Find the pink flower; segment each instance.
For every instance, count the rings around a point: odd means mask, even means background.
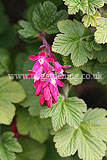
[[[33,67],[32,70],[28,70],[29,74],[30,75],[25,76],[26,78],[30,78],[34,77],[33,86],[35,89],[35,96],[39,96],[40,94],[40,104],[43,105],[44,103],[44,101],[49,108],[52,106],[52,103],[57,103],[59,94],[58,87],[58,86],[63,87],[64,87],[64,83],[58,79],[63,77],[63,69],[66,68],[71,67],[71,65],[67,66],[64,66],[60,65],[58,61],[55,61],[55,57],[56,58],[51,52],[50,47],[49,50],[50,52],[47,51],[45,54],[45,51],[42,51],[36,55],[32,56],[29,57],[29,59],[36,62]],[[46,50],[46,46],[44,45],[40,48]],[[51,57],[53,58],[48,58]],[[53,67],[52,65],[53,63]]]
[[[56,72],[61,73],[63,73],[63,69],[67,69],[67,68],[71,67],[71,65],[65,66],[60,65],[58,61],[55,61],[53,64],[54,67]]]
[[[33,61],[36,61],[36,63],[34,64],[34,66],[33,66],[33,71],[35,71],[38,70],[42,66],[45,72],[48,72],[49,68],[50,65],[48,63],[52,62],[51,63],[55,61],[51,58],[45,56],[45,52],[44,51],[42,51],[37,56],[30,56],[29,59]],[[37,60],[37,61],[36,60]]]

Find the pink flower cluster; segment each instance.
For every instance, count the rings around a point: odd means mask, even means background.
[[[63,87],[64,87],[64,83],[57,79],[64,77],[63,76],[63,69],[66,68],[71,67],[70,65],[68,66],[64,66],[60,65],[58,61],[56,61],[56,57],[51,53],[47,54],[45,51],[44,47],[41,47],[42,51],[36,55],[32,56],[29,57],[29,59],[37,62],[34,65],[32,70],[28,70],[29,74],[29,75],[26,76],[26,78],[30,78],[34,77],[33,86],[35,88],[36,88],[35,92],[35,96],[39,96],[40,94],[40,104],[43,105],[44,101],[49,108],[52,106],[52,102],[55,103],[58,101],[58,94],[59,96],[58,86]]]

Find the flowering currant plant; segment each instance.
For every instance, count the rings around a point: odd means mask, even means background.
[[[0,40],[0,119],[0,159],[3,160],[79,160],[107,160],[107,154],[107,89],[107,28],[107,0],[26,0],[21,3],[23,7],[19,9],[21,15],[17,15],[18,22],[15,26],[15,31],[9,23],[8,17],[5,15],[3,5],[0,1],[0,15],[2,26],[0,23],[0,36],[2,37]],[[14,34],[17,30],[17,36]]]

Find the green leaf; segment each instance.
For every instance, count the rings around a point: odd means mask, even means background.
[[[71,58],[74,66],[78,67],[82,65],[83,65],[88,62],[88,58],[91,59],[93,58],[92,54],[89,51],[88,52],[86,48],[84,39],[86,38],[87,34],[89,34],[89,30],[84,27],[82,23],[77,21],[77,20],[72,21],[70,20],[65,20],[58,23],[58,27],[61,33],[62,34],[58,34],[54,41],[52,48],[53,51],[62,54],[60,55],[69,56],[67,55],[71,54]]]
[[[107,141],[106,144],[106,152],[105,157],[107,157]]]
[[[16,154],[16,160],[42,160],[45,154],[46,150],[46,149],[45,145],[37,143],[37,142],[27,137],[21,137],[19,140],[20,144],[22,145],[23,151],[24,152]]]
[[[62,0],[65,1],[65,5],[69,6],[68,7],[68,14],[76,14],[76,11],[77,13],[80,9],[84,14],[87,6],[87,0]]]
[[[19,53],[18,53],[15,59],[16,69],[16,73],[18,74],[22,74],[23,72],[23,68],[26,58],[26,57],[25,53],[21,52]]]
[[[82,83],[83,81],[83,76],[82,72],[78,66],[78,68],[76,67],[72,67],[71,72],[67,78],[68,81],[73,85],[77,85]]]
[[[19,24],[21,28],[21,29],[18,30],[18,32],[21,37],[26,39],[27,38],[31,38],[32,39],[37,37],[37,33],[39,33],[33,28],[32,24],[23,20],[22,20],[18,22],[20,23]]]
[[[33,117],[29,115],[29,113],[26,109],[20,108],[17,112],[17,126],[19,133],[23,134],[21,135],[25,135],[29,134],[31,138],[32,138],[36,140],[41,143],[44,143],[48,137],[49,133],[50,124],[48,120],[42,120],[38,117]]]
[[[1,64],[0,67],[0,75],[2,75],[5,71],[5,70],[2,66]]]
[[[107,18],[102,17],[102,19],[101,17],[98,21],[98,27],[97,25],[96,31],[94,35],[95,35],[95,38],[96,42],[101,44],[102,42],[103,44],[107,43]]]
[[[9,54],[8,50],[1,48],[0,49],[0,68],[3,69],[3,72],[8,72],[9,71],[9,67],[10,61]]]
[[[81,68],[83,71],[88,73],[92,75],[93,73],[93,67],[95,63],[94,61],[89,61],[88,63],[81,67]]]
[[[86,113],[83,120],[80,125],[78,129],[76,129],[66,126],[57,132],[55,133],[54,142],[56,143],[55,146],[57,149],[57,150],[61,157],[65,157],[69,156],[74,155],[77,150],[78,150],[78,155],[80,159],[87,160],[97,160],[102,159],[102,158],[105,154],[106,146],[104,142],[102,141],[106,139],[107,142],[107,118],[105,117],[107,114],[107,112],[103,109],[99,109],[97,108],[93,110],[91,109],[89,109]]]
[[[54,148],[54,143],[51,142],[53,141],[48,141],[47,147],[48,149],[45,156],[43,160],[51,160],[49,159],[54,160],[80,160],[77,155],[63,158],[59,156],[57,152],[56,151],[55,146]]]
[[[71,126],[77,128],[79,126],[81,119],[82,121],[83,116],[83,112],[87,111],[86,110],[86,104],[82,100],[77,98],[77,97],[68,98],[64,100],[63,99],[61,95],[60,94],[58,102],[55,104],[50,108],[44,107],[41,111],[40,116],[41,118],[45,118],[52,117],[52,122],[53,128],[56,132],[58,130],[66,124],[66,123]]]
[[[101,16],[102,17],[103,17],[107,18],[107,5],[103,6],[105,7],[99,9]]]
[[[57,9],[55,5],[51,2],[47,1],[48,2],[44,2],[43,5],[40,3],[37,5],[34,11],[33,16],[33,20],[32,18],[34,25],[35,29],[39,31],[44,31],[49,34],[54,34],[59,32],[57,25],[58,22],[60,21],[68,18],[67,13],[66,11],[62,10],[58,12],[57,13]]]
[[[107,86],[107,63],[102,64],[98,63],[96,63],[93,68],[93,74],[95,75],[93,75],[96,80],[100,83]],[[97,76],[96,77],[96,75],[97,75]]]
[[[87,14],[91,15],[95,14],[96,10],[95,8],[99,9],[100,8],[104,6],[104,1],[102,0],[88,0],[87,12],[86,10]]]
[[[98,9],[104,6],[104,1],[102,0],[62,0],[65,1],[65,5],[69,6],[68,7],[68,13],[70,14],[74,14],[80,10],[84,13],[82,14],[87,13],[88,15],[92,15],[95,14],[96,10],[95,8],[99,8]]]
[[[11,78],[10,80],[9,77],[5,76],[7,77],[1,77],[0,80],[0,116],[1,114],[0,119],[0,123],[3,124],[9,125],[11,122],[15,114],[15,107],[13,103],[18,103],[24,100],[26,96],[25,92],[21,85],[17,82],[14,81],[13,83]]]
[[[80,67],[77,67],[73,66],[71,59],[70,61],[70,56],[63,56],[64,65],[67,66],[65,65],[70,65],[73,67],[66,69],[67,74],[68,72],[67,80],[73,85],[77,85],[82,83],[83,79],[83,75]]]
[[[96,10],[95,14],[91,15],[86,15],[82,18],[82,22],[83,22],[85,27],[89,27],[90,25],[96,27],[98,24],[98,20],[101,16],[99,12],[97,11]]]
[[[14,152],[18,153],[22,152],[22,148],[20,144],[18,142],[16,138],[12,138],[14,137],[14,133],[10,132],[7,132],[3,133],[3,134],[1,138],[0,145],[0,159],[3,160],[15,160],[16,158],[15,153]]]
[[[22,106],[26,108],[29,107],[29,109],[28,110],[31,116],[36,116],[40,114],[40,111],[41,107],[39,101],[39,97],[35,96],[35,89],[33,87],[33,81],[30,79],[24,79],[20,81],[21,84],[25,90],[27,95],[27,97],[21,104]]]
[[[103,45],[102,48],[102,50],[98,51],[93,51],[94,58],[95,58],[99,61],[97,62],[103,63],[107,62],[107,45]]]
[[[102,46],[101,45],[96,43],[94,37],[93,33],[92,35],[89,35],[86,39],[86,46],[88,51],[92,52],[94,50],[99,51],[97,50],[102,50]]]

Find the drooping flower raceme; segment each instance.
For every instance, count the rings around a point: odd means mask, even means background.
[[[58,79],[63,77],[63,69],[66,68],[71,67],[70,65],[68,66],[64,66],[60,65],[58,61],[56,61],[56,57],[51,53],[48,54],[45,52],[45,47],[42,46],[41,49],[44,49],[39,53],[37,55],[31,56],[29,58],[30,60],[35,61],[36,61],[32,69],[33,70],[28,70],[29,73],[30,74],[24,77],[29,78],[34,78],[33,85],[33,86],[36,90],[35,91],[35,96],[39,96],[40,94],[40,104],[43,105],[44,103],[44,101],[49,108],[52,106],[52,103],[57,103],[58,99],[59,92],[58,90],[58,86],[63,87],[64,87],[64,83]]]

